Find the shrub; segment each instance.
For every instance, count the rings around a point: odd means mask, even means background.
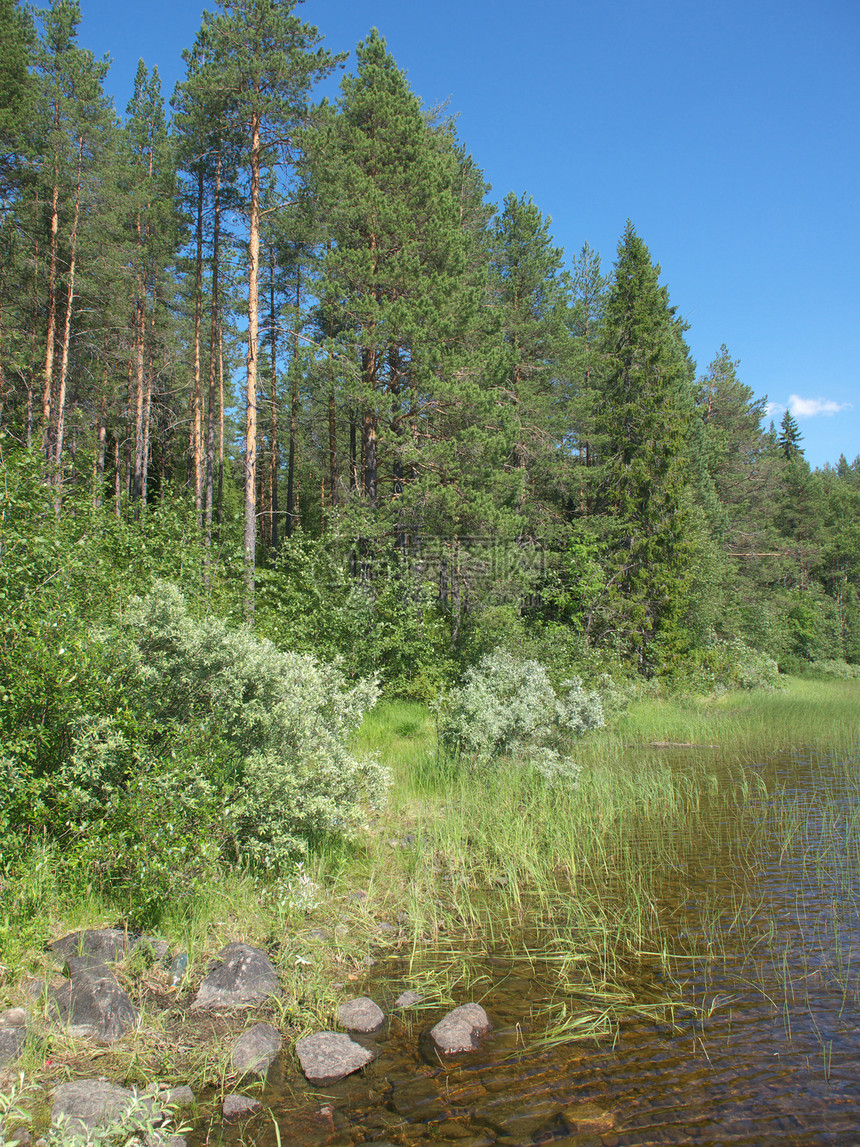
[[[849,679],[860,678],[860,666],[850,664],[842,659],[826,659],[812,662],[807,668],[804,675],[815,677],[831,677],[841,679]]]
[[[147,596],[136,600],[108,639],[117,649],[119,670],[146,733],[149,751],[164,759],[184,761],[188,778],[202,772],[226,804],[221,813],[240,855],[266,867],[279,867],[304,852],[312,838],[349,832],[360,816],[363,801],[381,799],[388,779],[374,759],[351,756],[346,741],[379,694],[374,680],[349,685],[336,667],[320,664],[313,656],[280,651],[269,640],[257,638],[247,627],[230,628],[217,617],[194,618],[177,588],[159,582]]]
[[[501,755],[531,761],[547,778],[571,773],[571,766],[562,762],[557,750],[571,738],[605,723],[599,695],[585,689],[577,677],[566,682],[564,695],[560,699],[551,685],[546,668],[536,660],[518,660],[504,650],[495,650],[466,672],[464,684],[450,693],[440,709],[440,738],[447,751],[481,764]]]
[[[782,686],[777,662],[767,654],[753,649],[740,638],[725,640],[712,636],[709,644],[703,649],[696,651],[672,676],[672,684],[680,689],[706,693],[718,693],[731,689],[772,691]]]

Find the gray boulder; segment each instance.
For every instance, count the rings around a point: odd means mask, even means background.
[[[372,999],[365,997],[359,997],[346,1002],[337,1009],[337,1023],[348,1030],[360,1033],[370,1033],[379,1029],[385,1021],[385,1016],[382,1010]]]
[[[12,1008],[0,1013],[0,1067],[12,1062],[20,1056],[25,1042],[27,1033],[26,1024],[26,1012],[20,1008]]]
[[[169,1089],[159,1095],[159,1102],[165,1106],[174,1109],[183,1109],[192,1107],[195,1102],[195,1096],[189,1085],[183,1085]]]
[[[192,1010],[227,1010],[248,1007],[264,1002],[268,998],[282,995],[276,971],[265,952],[240,942],[232,942],[224,947],[213,960],[192,1005]]]
[[[103,929],[89,929],[68,934],[49,945],[49,949],[59,962],[63,963],[71,956],[88,956],[102,963],[110,963],[120,961],[134,948],[140,938],[120,928],[105,928]]]
[[[484,1009],[479,1004],[469,1003],[455,1008],[433,1027],[430,1033],[431,1038],[437,1050],[446,1056],[472,1050],[477,1046],[477,1039],[488,1032],[492,1026]]]
[[[374,1059],[373,1053],[361,1046],[344,1033],[322,1032],[305,1037],[297,1042],[296,1051],[302,1071],[310,1083],[325,1085],[334,1083],[359,1070]]]
[[[55,1089],[51,1118],[53,1125],[64,1124],[70,1134],[86,1133],[98,1127],[104,1127],[125,1118],[132,1108],[139,1104],[142,1115],[154,1115],[154,1101],[150,1098],[140,1098],[132,1091],[101,1080],[84,1080],[59,1084]]]
[[[72,1036],[93,1039],[103,1043],[112,1043],[137,1024],[139,1017],[129,998],[107,966],[94,958],[69,956],[65,961],[71,979],[52,993],[51,999],[62,1023]]]
[[[235,1043],[232,1050],[232,1060],[234,1069],[240,1074],[251,1073],[265,1075],[282,1047],[282,1039],[280,1033],[271,1024],[259,1023],[241,1035]]]
[[[233,1121],[253,1115],[263,1109],[260,1101],[252,1097],[232,1093],[225,1096],[222,1107],[222,1116],[225,1121]]]
[[[0,1067],[11,1063],[21,1055],[26,1038],[26,1027],[0,1027]]]

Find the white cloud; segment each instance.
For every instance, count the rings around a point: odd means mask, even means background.
[[[819,398],[811,399],[806,399],[794,394],[789,397],[789,408],[793,416],[800,418],[809,418],[821,415],[833,416],[843,410],[854,408],[852,403],[838,403],[832,400],[827,400]]]
[[[771,418],[776,415],[784,413],[786,409],[784,405],[775,402],[768,402],[765,408],[765,416]]]

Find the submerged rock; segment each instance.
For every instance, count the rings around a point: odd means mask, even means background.
[[[421,994],[413,990],[406,990],[396,999],[394,1007],[399,1009],[403,1009],[415,1006],[423,1001],[425,997]]]
[[[251,1116],[263,1109],[260,1101],[253,1097],[232,1093],[225,1096],[222,1107],[222,1116],[225,1121],[233,1121]]]
[[[72,1036],[95,1039],[103,1043],[112,1043],[138,1023],[138,1013],[108,967],[93,957],[85,956],[81,957],[69,956],[65,961],[71,980],[51,993],[51,999],[62,1023]]]
[[[305,1037],[297,1042],[295,1050],[302,1070],[309,1082],[324,1085],[334,1083],[359,1070],[374,1059],[373,1053],[361,1046],[344,1033],[322,1032]]]
[[[382,1010],[372,999],[365,997],[359,997],[346,1002],[337,1009],[337,1023],[348,1030],[363,1033],[370,1033],[379,1029],[385,1021],[385,1016]]]
[[[615,1113],[604,1109],[592,1103],[584,1103],[569,1107],[563,1111],[564,1120],[572,1132],[578,1134],[599,1134],[608,1132],[614,1129],[616,1120]]]
[[[431,1038],[437,1050],[446,1055],[450,1055],[472,1050],[477,1046],[477,1039],[491,1030],[492,1026],[484,1009],[479,1004],[469,1003],[455,1008],[433,1027],[430,1033]]]
[[[253,1006],[273,996],[280,996],[281,990],[276,971],[265,952],[241,942],[232,942],[224,947],[214,959],[191,1006],[193,1010],[227,1010]]]
[[[232,1060],[234,1069],[241,1074],[252,1072],[264,1076],[282,1047],[282,1039],[280,1033],[271,1024],[259,1023],[241,1035],[235,1043],[232,1050]]]

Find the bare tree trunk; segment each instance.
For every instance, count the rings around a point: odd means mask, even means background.
[[[80,212],[82,181],[82,160],[83,138],[79,137],[78,165],[71,242],[66,309],[61,357],[61,365],[56,406],[56,416],[57,420],[54,446],[55,480],[58,490],[62,488],[62,477],[60,467],[64,441],[65,411],[71,335],[71,326],[74,298],[77,236]]]
[[[220,230],[220,180],[221,158],[219,153],[216,163],[214,200],[213,249],[209,346],[206,467],[205,498],[205,543],[207,558],[211,550],[212,536],[213,494],[215,454],[216,361],[218,346],[218,337]]]
[[[275,281],[274,250],[270,247],[270,305],[271,373],[270,390],[271,394],[270,435],[271,458],[270,463],[270,506],[271,510],[270,529],[270,542],[272,549],[276,551],[279,543],[278,516],[278,482],[279,460],[277,375],[277,320],[275,306]],[[287,529],[288,537],[290,532],[289,503],[290,493],[288,489],[288,508]]]
[[[59,238],[59,207],[58,166],[55,158],[54,179],[52,194],[50,231],[51,235],[49,265],[46,353],[43,381],[42,416],[42,447],[47,461],[50,459],[53,385],[53,372],[56,314],[57,271]]]
[[[95,509],[101,509],[103,499],[106,441],[106,393],[108,374],[107,360],[103,367],[102,384],[102,395],[97,430],[97,446],[93,469],[93,505]]]
[[[296,273],[296,317],[294,325],[293,340],[292,374],[288,462],[287,505],[287,530],[289,536],[300,524],[300,519],[296,486],[296,462],[299,400],[299,316],[301,301],[301,264],[297,260]]]
[[[203,202],[204,184],[202,165],[198,173],[196,227],[196,261],[195,284],[194,337],[194,375],[191,405],[190,448],[194,479],[195,507],[198,515],[202,515],[203,505],[203,466],[202,411],[201,344],[203,266]]]
[[[144,363],[146,319],[146,298],[143,292],[143,284],[139,282],[138,287],[139,294],[136,305],[135,355],[135,381],[134,404],[135,410],[134,433],[134,459],[131,496],[134,506],[134,519],[139,520],[144,445],[143,440],[143,422],[145,378]]]
[[[247,620],[253,620],[255,584],[257,417],[258,296],[259,260],[261,140],[260,135],[260,114],[256,109],[251,116],[251,195],[249,219],[248,283],[248,335],[246,396],[244,545],[245,587],[244,613]]]
[[[329,472],[330,494],[330,506],[334,507],[338,504],[337,476],[337,451],[335,395],[333,382],[329,395],[328,410],[329,432]]]
[[[223,483],[224,461],[224,373],[223,350],[223,326],[219,321],[219,442],[218,465],[217,500],[217,522],[220,530],[223,519]]]
[[[118,520],[121,516],[121,466],[120,445],[117,439],[114,449],[115,475],[114,486],[115,514]]]
[[[153,290],[153,297],[150,321],[150,338],[148,344],[148,358],[145,376],[143,410],[143,448],[141,470],[141,503],[145,508],[148,498],[148,482],[151,434],[151,415],[153,372],[153,350],[155,339],[155,313],[156,307],[155,290]]]
[[[350,475],[350,489],[357,492],[359,487],[358,478],[357,439],[356,414],[354,410],[350,410],[350,434],[349,453]]]

